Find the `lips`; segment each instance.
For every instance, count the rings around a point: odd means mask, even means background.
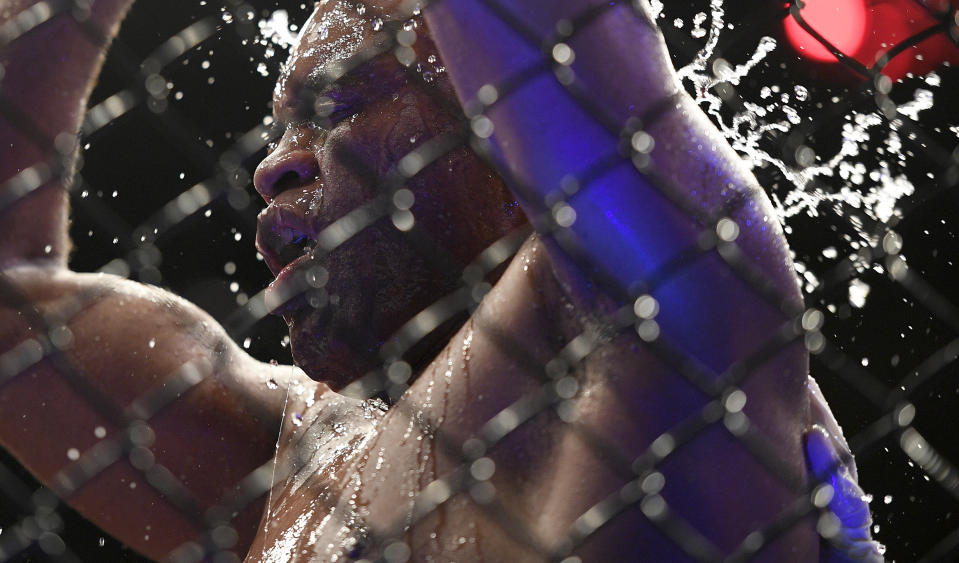
[[[299,209],[288,203],[280,203],[276,200],[259,214],[256,245],[257,249],[263,256],[267,265],[275,275],[279,274],[286,266],[303,256],[315,245],[316,232],[305,210]]]
[[[317,233],[324,227],[306,202],[304,189],[294,201],[274,200],[258,217],[256,246],[276,278],[266,290],[267,305],[272,312],[283,313],[285,309],[295,308],[296,298],[312,288],[323,285],[316,282],[323,276],[309,268],[316,263],[312,256],[312,251],[316,244]]]

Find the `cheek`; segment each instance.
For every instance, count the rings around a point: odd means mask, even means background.
[[[389,130],[385,140],[385,148],[392,162],[397,162],[422,143],[427,141],[431,134],[428,124],[428,119],[413,93],[401,94],[398,100],[392,103],[389,111],[392,125]]]
[[[361,161],[362,165],[379,176],[387,174],[397,162],[417,147],[434,136],[435,127],[430,121],[431,116],[413,94],[406,94],[393,101],[378,103],[364,111],[348,124],[341,125],[333,131],[323,149],[332,166],[351,167],[347,161],[336,155],[336,151],[345,147]]]

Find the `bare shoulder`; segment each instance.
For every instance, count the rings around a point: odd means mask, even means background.
[[[26,264],[5,268],[0,279],[0,350],[4,366],[0,382],[0,443],[48,484],[71,463],[70,450],[82,456],[104,439],[127,445],[124,437],[132,425],[149,427],[150,466],[161,466],[175,476],[196,505],[204,509],[221,501],[249,474],[272,458],[284,398],[270,388],[290,386],[291,380],[311,385],[299,369],[259,363],[241,351],[210,316],[184,299],[163,290],[107,275],[75,273],[55,266]],[[144,482],[144,474],[122,457],[71,495],[69,502],[113,534],[148,555],[162,558],[172,549],[202,532],[203,515],[186,513]],[[254,502],[234,522],[242,544],[249,544],[263,502]],[[155,531],[145,543],[142,531],[148,525]]]

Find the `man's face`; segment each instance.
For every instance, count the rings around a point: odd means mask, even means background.
[[[437,136],[457,130],[456,98],[421,17],[414,22],[416,60],[408,68],[399,63],[392,49],[344,74],[337,67],[384,38],[372,6],[365,8],[340,0],[321,3],[307,22],[279,80],[274,97],[274,115],[286,132],[257,170],[253,183],[269,205],[260,215],[256,245],[277,279],[271,286],[274,303],[284,289],[310,287],[278,310],[289,325],[294,361],[312,377],[339,388],[383,363],[375,354],[386,338],[421,310],[459,286],[462,268],[483,249],[526,221],[499,176],[464,146],[444,153],[405,183],[405,190],[394,196],[395,187],[384,187],[382,180],[404,156]],[[326,227],[343,217],[358,233],[313,261],[308,252]],[[353,212],[366,204],[372,213],[386,213],[370,224]],[[412,201],[413,226],[401,210]],[[325,75],[343,76],[334,85],[326,87]],[[413,362],[421,362],[432,352],[428,345]],[[369,205],[379,198],[386,206]]]

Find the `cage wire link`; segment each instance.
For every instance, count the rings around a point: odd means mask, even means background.
[[[740,386],[763,360],[801,339],[823,369],[854,389],[883,415],[850,441],[854,453],[865,454],[892,435],[906,454],[953,497],[959,498],[959,472],[912,424],[917,411],[908,398],[958,357],[958,338],[922,362],[900,389],[892,389],[827,340],[821,331],[824,314],[817,309],[791,310],[750,266],[736,245],[728,217],[742,201],[732,201],[724,216],[705,216],[683,198],[685,192],[658,175],[641,151],[624,142],[622,151],[602,160],[579,177],[568,176],[570,190],[543,202],[540,213],[529,217],[539,232],[551,234],[579,265],[588,263],[560,217],[566,198],[626,159],[633,162],[661,194],[698,221],[704,231],[699,241],[637,287],[621,288],[600,272],[593,281],[625,305],[602,321],[603,333],[587,332],[572,340],[556,358],[543,365],[491,327],[480,327],[540,385],[489,420],[475,436],[458,444],[408,400],[394,405],[460,464],[415,495],[414,524],[458,493],[465,492],[512,537],[546,558],[575,562],[575,548],[628,507],[636,505],[647,519],[694,560],[745,560],[810,511],[821,511],[819,530],[827,538],[836,533],[836,519],[818,503],[814,485],[777,519],[746,537],[735,553],[723,553],[666,503],[660,494],[664,479],[657,466],[704,431],[720,424],[778,478],[793,486],[800,478],[785,471],[741,410]],[[54,560],[79,560],[57,534],[56,505],[114,463],[124,458],[178,509],[209,532],[170,554],[174,561],[195,561],[211,554],[228,555],[229,517],[273,486],[268,464],[251,473],[232,496],[204,510],[188,489],[152,457],[149,418],[208,376],[215,367],[188,363],[166,377],[121,412],[90,388],[69,358],[69,315],[52,318],[35,309],[4,275],[1,293],[6,304],[28,315],[39,337],[19,343],[0,356],[0,386],[47,358],[88,401],[120,430],[63,468],[51,490],[39,489],[28,502],[20,484],[9,472],[0,473],[0,486],[22,490],[15,495],[25,518],[0,538],[0,560],[12,559],[35,542]],[[376,198],[324,229],[312,256],[318,260],[379,219],[389,218],[424,255],[445,257],[447,267],[462,270],[462,287],[416,315],[379,351],[384,365],[346,390],[364,398],[386,389],[395,398],[407,388],[411,368],[399,358],[434,328],[463,311],[472,311],[489,288],[483,276],[510,258],[528,233],[515,234],[491,246],[470,265],[459,265],[412,220],[401,201],[405,183],[436,159],[466,143],[492,161],[484,112],[541,72],[551,72],[581,108],[616,137],[628,141],[664,113],[673,100],[664,100],[652,113],[618,124],[580,88],[571,67],[552,56],[555,48],[620,4],[603,5],[559,26],[554,37],[540,38],[494,0],[485,0],[486,7],[545,55],[541,62],[480,94],[460,117],[461,131],[423,143],[405,156],[385,177],[379,177],[357,154],[336,154],[377,188]],[[218,156],[196,141],[194,129],[165,102],[167,90],[162,68],[213,35],[216,26],[208,18],[187,26],[138,65],[125,56],[127,74],[137,82],[89,110],[82,130],[88,135],[143,103],[165,120],[176,138],[188,141],[192,160],[218,163],[219,174],[189,188],[135,229],[108,210],[96,210],[129,247],[128,257],[108,263],[100,270],[129,275],[135,269],[141,280],[159,284],[155,240],[224,193],[235,208],[249,206],[248,177],[240,166],[276,133],[258,125]],[[553,410],[626,481],[618,492],[580,515],[560,545],[547,545],[495,495],[487,451],[527,421],[546,410]],[[577,394],[577,367],[612,335],[636,329],[647,348],[712,400],[704,408],[654,440],[645,452],[623,452],[573,415]],[[652,291],[683,267],[714,252],[763,299],[782,309],[783,325],[754,355],[716,375],[662,335],[654,319],[642,314]],[[900,113],[880,70],[897,55],[936,33],[959,39],[956,9],[940,12],[921,2],[940,22],[898,44],[870,68],[838,50],[802,18],[800,2],[789,2],[788,15],[847,66],[864,77],[862,89],[881,116],[913,135],[902,135],[942,173],[939,193],[955,186],[959,173],[959,149],[939,145],[909,116]],[[877,222],[869,227],[878,242],[839,264],[807,302],[850,281],[863,267],[878,264],[916,301],[959,332],[959,310],[898,255],[901,244],[892,226]],[[45,138],[29,117],[3,100],[0,83],[0,113],[55,156],[15,175],[3,185],[0,213],[11,211],[18,201],[53,178],[70,173],[63,165],[64,140]],[[0,30],[1,46],[62,13],[75,18],[92,42],[102,41],[102,34],[85,23],[86,2],[38,3]],[[412,80],[423,80],[410,66],[416,60],[402,17],[387,24],[380,45],[343,63],[340,76],[389,51]],[[404,550],[405,521],[367,532],[364,555],[389,561]],[[229,334],[239,338],[276,306],[259,293],[227,320]],[[959,544],[959,533],[952,533],[929,551],[929,559],[947,554]],[[322,287],[303,279],[284,300],[306,291],[321,295]],[[720,82],[723,100],[736,103],[735,87]],[[516,178],[506,179],[520,195],[531,193]],[[223,6],[242,15],[247,5],[231,1]],[[363,346],[362,334],[348,338],[358,350]],[[84,302],[79,296],[68,309],[79,310]],[[649,23],[642,9],[632,4],[637,15]],[[73,189],[85,184],[78,174]]]

